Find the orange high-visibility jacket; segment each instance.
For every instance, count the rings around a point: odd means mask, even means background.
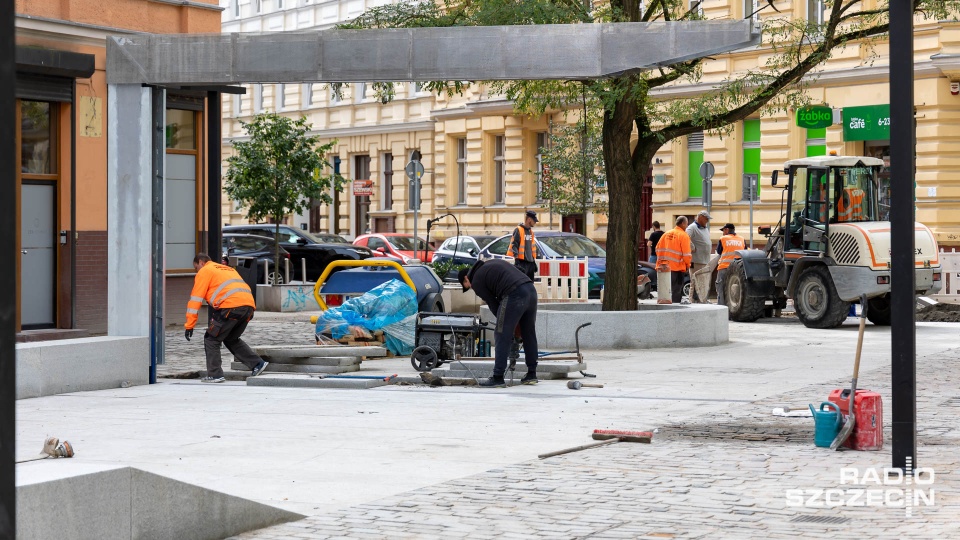
[[[719,270],[728,268],[730,264],[736,257],[736,251],[745,249],[745,240],[741,237],[735,234],[729,234],[722,237],[720,240],[722,247],[722,253],[717,268]]]
[[[204,299],[208,304],[215,309],[224,309],[244,306],[255,307],[255,301],[250,289],[234,268],[212,262],[205,263],[197,273],[191,295],[187,305],[185,329],[193,329],[197,323],[198,313]]]
[[[532,229],[529,229],[529,235],[527,235],[527,230],[521,223],[515,231],[506,255],[512,257],[523,260],[534,262],[537,257],[537,252],[535,235]],[[528,244],[530,247],[530,253],[527,255],[526,248]]]
[[[673,229],[665,233],[658,242],[656,251],[657,255],[657,267],[668,266],[671,271],[687,271],[691,264],[692,256],[690,239],[684,229],[678,226]]]
[[[862,203],[865,195],[864,191],[858,188],[845,188],[843,194],[837,204],[838,216],[838,221],[842,222],[859,221],[863,219],[863,212]]]

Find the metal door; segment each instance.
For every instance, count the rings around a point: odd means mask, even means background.
[[[23,182],[21,190],[21,254],[20,259],[21,327],[25,329],[32,328],[51,328],[56,326],[56,311],[55,307],[56,295],[56,240],[57,236],[55,212],[56,194],[56,185],[52,183],[31,183]]]

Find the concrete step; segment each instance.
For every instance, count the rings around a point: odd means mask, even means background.
[[[384,347],[376,346],[341,346],[319,345],[282,345],[280,346],[265,346],[253,347],[254,351],[262,357],[281,358],[305,358],[328,357],[339,357],[351,355],[373,357],[387,356],[387,351]]]
[[[264,359],[274,365],[315,366],[342,366],[359,365],[363,357],[357,356],[327,357],[294,358],[263,356]]]
[[[359,363],[350,365],[336,366],[308,365],[295,365],[275,363],[270,363],[266,368],[265,373],[318,373],[335,374],[359,371]],[[231,362],[231,369],[239,371],[244,369],[246,366],[239,362]],[[246,371],[248,376],[250,371]]]
[[[247,386],[261,386],[307,388],[346,389],[362,389],[373,388],[388,385],[386,381],[379,379],[322,378],[305,375],[292,375],[267,374],[247,379]]]

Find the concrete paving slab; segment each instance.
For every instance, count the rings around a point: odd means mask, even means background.
[[[387,385],[387,381],[376,379],[320,378],[316,377],[293,375],[262,375],[257,377],[247,379],[247,385],[252,386],[277,387],[308,388],[341,389],[363,389],[374,388]]]
[[[298,365],[275,363],[271,362],[266,368],[265,373],[319,373],[338,374],[359,371],[359,362],[354,364],[329,366],[319,365],[310,365],[306,364]],[[238,371],[245,368],[244,364],[237,362],[231,362],[231,368]]]
[[[292,365],[332,366],[338,366],[359,365],[363,359],[359,356],[325,357],[308,357],[300,358],[276,357],[265,355],[261,355],[264,359],[268,361],[273,365],[279,364]]]
[[[384,347],[376,346],[342,346],[320,345],[284,345],[282,346],[258,346],[252,348],[258,355],[276,358],[302,358],[325,357],[340,357],[349,355],[366,356],[387,356],[387,351]]]

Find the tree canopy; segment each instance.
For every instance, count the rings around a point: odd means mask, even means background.
[[[531,114],[576,107],[584,90],[603,108],[602,144],[609,199],[604,310],[634,310],[637,306],[635,295],[637,247],[641,238],[640,221],[643,182],[650,176],[653,156],[664,144],[674,139],[700,131],[725,132],[735,123],[758,114],[772,114],[809,103],[806,90],[823,64],[836,52],[855,42],[872,51],[872,42],[889,30],[889,1],[825,0],[823,13],[814,20],[793,17],[777,9],[774,1],[759,1],[764,36],[757,65],[731,73],[726,80],[711,81],[709,90],[697,95],[667,100],[657,97],[654,91],[671,85],[700,83],[704,58],[675,63],[641,73],[587,81],[491,81],[487,83],[513,101],[517,112]],[[691,4],[683,0],[611,0],[598,8],[580,0],[427,0],[386,5],[369,11],[342,28],[391,28],[670,21],[685,23],[704,19],[698,2]],[[927,20],[955,18],[960,10],[960,0],[912,0],[914,13]],[[433,81],[424,87],[433,91],[451,93],[463,90],[462,81]],[[383,82],[375,88],[380,98],[391,97],[392,85]]]
[[[336,174],[325,175],[323,171],[330,166],[324,157],[335,145],[336,141],[321,145],[319,137],[308,135],[311,128],[304,117],[294,119],[272,113],[263,113],[255,116],[250,123],[240,121],[250,138],[233,143],[235,154],[227,159],[229,168],[225,176],[224,190],[231,199],[238,201],[247,209],[247,216],[256,222],[270,217],[276,224],[278,238],[280,222],[289,214],[304,212],[313,202],[332,203],[330,188],[342,191],[344,179]],[[274,260],[279,263],[279,246],[278,242]]]

